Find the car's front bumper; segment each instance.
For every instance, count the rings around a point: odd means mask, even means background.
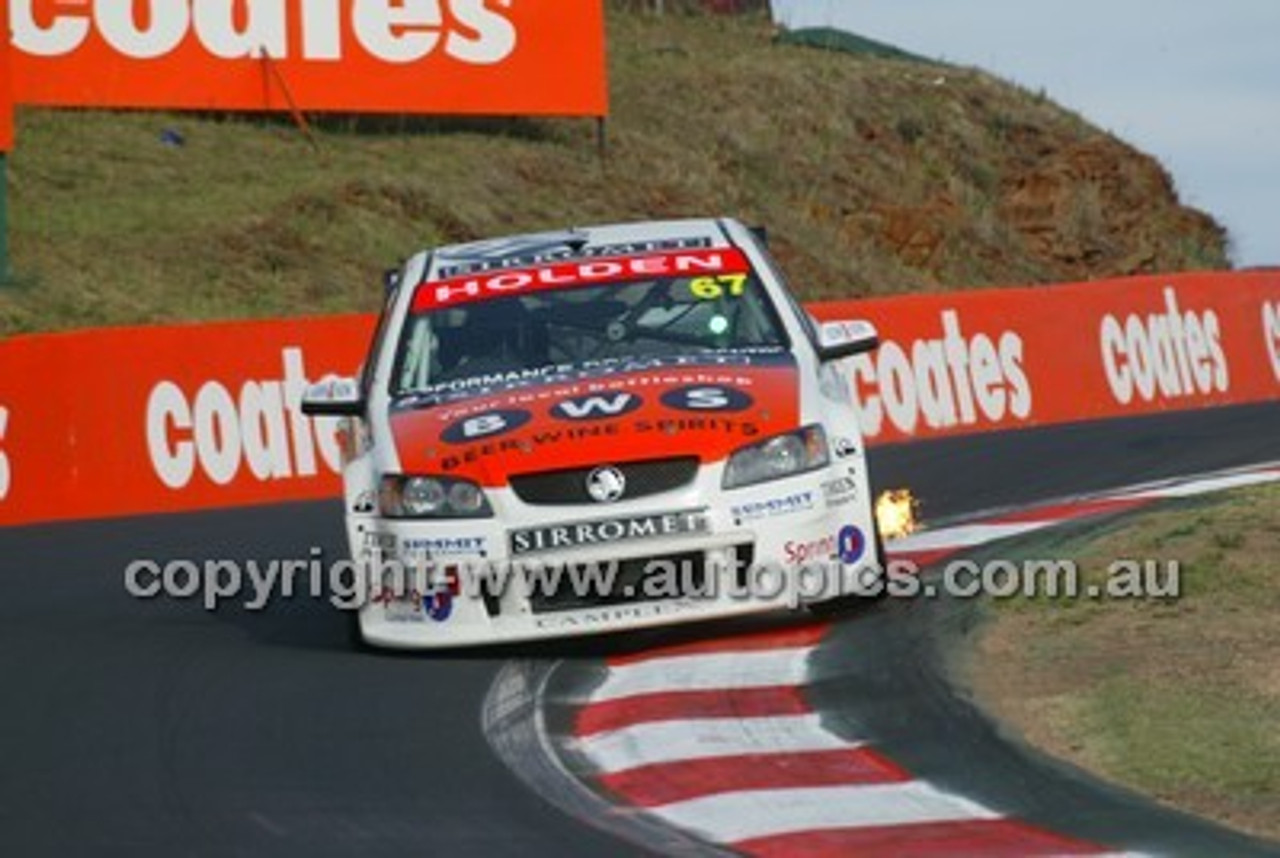
[[[524,641],[651,627],[791,608],[848,592],[877,574],[870,500],[863,481],[857,501],[829,505],[822,486],[833,474],[825,470],[733,493],[731,503],[699,504],[708,495],[691,490],[609,509],[615,518],[697,514],[704,522],[699,530],[598,545],[538,550],[513,556],[512,523],[574,526],[601,514],[601,508],[524,509],[516,516],[470,522],[408,522],[369,518],[354,524],[352,546],[377,546],[414,568],[424,552],[434,585],[427,594],[402,586],[391,576],[370,590],[375,598],[360,609],[360,628],[367,643],[391,648],[427,648]],[[631,594],[615,588],[607,595],[589,585],[562,598],[537,596],[552,577],[546,572],[530,581],[529,566],[560,571],[560,585],[598,584],[612,564],[620,564],[624,573],[614,584],[634,586]],[[655,566],[650,590],[627,576],[647,560],[702,560],[679,569]],[[851,531],[863,542],[855,553],[844,542]],[[779,498],[802,499],[789,505],[776,503]],[[603,570],[574,577],[573,570]],[[511,505],[511,498],[498,497],[498,506]]]

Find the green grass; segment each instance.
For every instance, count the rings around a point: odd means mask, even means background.
[[[1118,558],[1180,563],[1182,591],[1177,599],[1107,601],[1034,599],[1000,602],[986,631],[975,678],[991,706],[1038,744],[1085,767],[1179,807],[1267,836],[1280,837],[1280,643],[1275,631],[1280,609],[1280,485],[1271,484],[1170,504],[1094,526],[1022,541],[1000,555],[1010,560],[1049,556],[1075,559],[1090,582],[1103,582],[1107,566]]]
[[[724,214],[769,226],[778,256],[799,292],[810,298],[837,298],[1010,283],[1052,282],[1127,273],[1134,257],[1160,269],[1226,265],[1224,235],[1213,222],[1180,206],[1166,175],[1155,162],[1051,103],[976,70],[780,44],[764,16],[627,14],[610,5],[611,114],[606,157],[599,158],[593,122],[579,120],[330,119],[317,123],[318,151],[282,119],[23,109],[18,112],[18,146],[10,160],[10,232],[17,287],[0,289],[0,333],[163,320],[311,314],[375,308],[380,272],[403,256],[431,244],[577,223]],[[1100,200],[1101,212],[1045,229],[1027,213],[1070,207],[1073,193]],[[178,148],[160,142],[164,129],[178,129],[187,142]],[[1039,202],[1026,196],[1028,181],[1058,194]],[[1057,192],[1038,177],[1075,176]]]

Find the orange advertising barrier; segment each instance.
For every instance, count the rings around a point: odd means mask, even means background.
[[[364,357],[374,321],[359,315],[319,319],[108,330],[22,337],[0,344],[0,523],[68,519],[185,510],[329,496],[337,492],[339,456],[334,421],[303,418],[298,407],[306,382],[336,373],[351,375]]]
[[[254,110],[282,110],[291,106],[310,111],[602,116],[607,113],[603,0],[556,0],[552,2],[512,2],[505,0],[80,0],[2,0],[9,3],[13,40],[14,100],[24,105]]]
[[[1277,399],[1280,392],[1280,271],[1247,273],[1158,276],[1047,287],[994,290],[812,305],[809,309],[823,321],[852,315],[874,321],[886,341],[875,354],[853,360],[852,385],[865,435],[881,443],[997,429],[1007,429]]]
[[[0,344],[0,524],[187,510],[337,496],[339,452],[333,421],[304,419],[297,406],[307,380],[356,372],[374,327],[370,316],[109,330],[18,337]],[[810,307],[821,318],[869,318],[880,327],[885,341],[877,353],[850,360],[851,385],[869,441],[879,443],[1280,399],[1280,275],[1279,271],[1154,277],[1084,284],[830,303]]]

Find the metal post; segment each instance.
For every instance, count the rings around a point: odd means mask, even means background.
[[[7,196],[8,185],[7,162],[7,155],[0,150],[0,284],[6,284],[11,282],[11,272],[9,254]]]

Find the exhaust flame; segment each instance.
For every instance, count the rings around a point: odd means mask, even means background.
[[[908,488],[883,492],[875,503],[875,514],[881,534],[887,540],[899,539],[913,533],[918,527],[917,516],[918,502]]]

